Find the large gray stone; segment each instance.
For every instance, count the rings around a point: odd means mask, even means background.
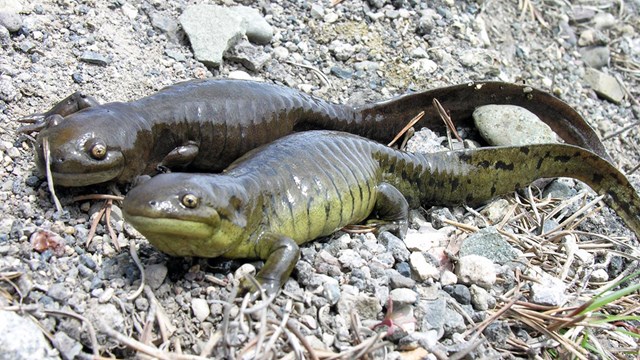
[[[234,12],[242,18],[246,31],[246,35],[250,42],[263,45],[270,43],[273,37],[273,29],[257,9],[256,9],[241,5],[232,7],[229,9]]]
[[[584,77],[585,82],[591,86],[596,93],[601,97],[614,103],[619,104],[624,97],[624,91],[618,82],[615,77],[591,68],[587,68]]]
[[[22,24],[22,20],[21,16],[17,13],[8,11],[4,11],[0,10],[0,26],[5,27],[8,31],[12,33],[17,32],[21,28]]]
[[[213,5],[194,5],[186,8],[179,20],[190,41],[195,58],[206,66],[217,67],[221,65],[224,52],[235,44],[242,38],[247,29],[243,25],[242,17],[235,12],[225,7]]]
[[[465,239],[460,249],[459,254],[460,257],[473,254],[482,256],[498,264],[504,264],[517,258],[518,254],[514,249],[494,227],[488,227],[481,230]]]
[[[273,30],[258,10],[244,6],[226,7],[214,5],[194,5],[186,8],[179,20],[191,43],[195,58],[207,66],[216,67],[221,65],[224,52],[234,46],[245,34],[250,41],[259,44],[268,44],[273,36]]]
[[[35,323],[10,311],[0,311],[0,360],[13,360],[44,359],[57,358],[52,356],[53,351],[41,331]]]
[[[543,122],[534,114],[524,108],[512,105],[488,105],[479,107],[474,111],[473,116],[474,122],[482,137],[489,143],[496,146],[510,146],[525,145],[541,143],[553,143],[557,142],[557,136],[548,125]]]
[[[598,69],[608,65],[610,57],[610,52],[608,46],[594,46],[581,49],[580,52],[584,63],[590,67]]]

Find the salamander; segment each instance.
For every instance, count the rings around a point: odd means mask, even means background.
[[[265,259],[265,264],[256,277],[268,291],[276,291],[289,276],[299,256],[298,245],[332,233],[350,224],[379,219],[399,235],[405,235],[409,208],[424,205],[478,204],[526,185],[541,177],[571,177],[583,181],[604,197],[605,201],[635,233],[640,235],[640,198],[628,180],[610,163],[590,151],[571,145],[555,144],[469,149],[428,154],[414,154],[392,149],[373,141],[351,134],[329,131],[311,131],[293,134],[250,152],[233,163],[221,174],[201,174],[173,173],[161,174],[132,188],[124,200],[123,211],[125,219],[161,251],[176,256],[243,258]]]
[[[127,184],[142,174],[154,174],[160,169],[218,172],[248,151],[295,131],[314,129],[327,129],[351,132],[378,141],[389,142],[419,111],[426,110],[426,117],[416,125],[442,131],[444,126],[432,104],[434,98],[439,100],[459,126],[471,127],[471,114],[476,107],[488,104],[511,104],[525,107],[537,115],[567,142],[589,149],[608,159],[606,151],[595,133],[575,110],[550,94],[524,86],[497,82],[482,82],[445,87],[402,96],[386,101],[358,106],[334,104],[287,87],[251,81],[203,79],[187,81],[167,87],[149,96],[130,102],[116,102],[99,105],[78,96],[66,99],[44,115],[39,116],[40,122],[20,129],[25,132],[42,128],[37,137],[36,152],[38,169],[44,174],[43,140],[47,139],[51,150],[50,165],[54,184],[64,186],[83,186],[113,181]]]

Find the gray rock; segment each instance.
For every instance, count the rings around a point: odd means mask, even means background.
[[[271,55],[258,48],[247,41],[241,41],[232,48],[225,56],[225,58],[231,61],[240,63],[248,69],[248,70],[255,71],[262,69],[265,64],[271,59]]]
[[[436,345],[439,338],[437,331],[433,330],[429,330],[431,331],[421,332],[417,331],[409,334],[403,338],[399,340],[398,344],[403,347],[409,349],[416,348],[420,346],[425,349],[433,349]]]
[[[317,19],[321,19],[324,17],[325,13],[325,11],[321,4],[313,4],[311,5],[310,14],[312,18]]]
[[[82,350],[82,344],[69,336],[65,332],[59,331],[54,334],[53,341],[54,346],[58,349],[62,356],[66,360],[72,360],[76,358],[80,354]]]
[[[285,47],[281,46],[278,46],[273,49],[273,53],[275,57],[276,58],[280,60],[288,60],[290,54],[289,50]]]
[[[339,301],[341,297],[341,292],[339,284],[337,280],[333,278],[327,277],[327,281],[323,282],[323,294],[324,298],[328,300],[331,305],[335,305]]]
[[[476,310],[483,311],[490,309],[495,307],[496,301],[494,297],[490,295],[488,291],[474,284],[472,284],[469,288],[470,293],[471,297],[471,303]]]
[[[350,79],[353,75],[353,71],[349,69],[336,66],[332,66],[330,70],[331,73],[341,79]]]
[[[53,359],[58,358],[48,343],[39,327],[32,321],[18,315],[11,311],[0,310],[0,360],[12,360]]]
[[[447,304],[448,295],[444,292],[440,292],[441,296],[434,300],[423,300],[419,301],[416,310],[416,317],[418,320],[418,331],[427,332],[433,330],[437,332],[439,340],[442,336],[450,336],[455,333],[461,332],[465,330],[464,318],[459,313],[452,309]]]
[[[380,67],[378,63],[374,61],[362,61],[354,63],[354,69],[357,71],[373,72],[379,69],[379,67]]]
[[[135,306],[137,310],[142,311],[147,311],[149,308],[149,301],[147,298],[143,297],[137,297],[135,301]]]
[[[597,46],[593,47],[582,48],[580,51],[582,59],[587,66],[594,68],[599,69],[609,64],[610,54],[609,48],[606,46]]]
[[[69,298],[71,296],[72,292],[68,289],[65,287],[64,283],[56,283],[51,285],[47,291],[47,295],[54,299],[59,301],[62,302]]]
[[[539,119],[536,115],[525,109],[514,105],[486,105],[477,108],[473,114],[474,122],[482,137],[489,143],[496,146],[509,146],[524,145],[542,143],[553,143],[557,142],[557,137],[550,127]]]
[[[466,238],[462,244],[459,251],[459,256],[461,257],[469,255],[480,255],[490,260],[494,263],[500,264],[504,264],[517,258],[518,254],[514,249],[494,227],[490,226],[479,231]]]
[[[177,61],[182,62],[186,61],[186,56],[179,51],[180,50],[170,49],[165,49],[165,55]]]
[[[354,53],[355,49],[353,45],[338,40],[334,40],[329,46],[329,49],[336,59],[340,61],[347,61]]]
[[[596,47],[605,47],[609,44],[610,40],[607,35],[600,31],[597,31],[593,29],[585,29],[580,35],[578,41],[578,45],[582,47],[587,47],[591,46]],[[609,57],[609,53],[607,51],[607,58]]]
[[[488,219],[490,223],[490,225],[495,224],[501,221],[508,212],[510,205],[508,201],[504,199],[496,199],[488,204],[488,205],[484,207],[480,213]]]
[[[542,194],[545,198],[548,197],[563,199],[569,198],[572,196],[576,195],[577,191],[571,186],[561,179],[555,179],[546,186]]]
[[[79,59],[84,62],[85,62],[102,66],[104,66],[108,65],[111,61],[112,60],[103,55],[93,51],[89,51],[87,50],[82,53]]]
[[[445,291],[454,299],[459,303],[463,305],[471,304],[471,295],[470,291],[468,287],[464,285],[453,285],[451,286],[444,286],[443,289]]]
[[[582,23],[590,21],[594,17],[596,13],[595,9],[588,7],[576,6],[571,9],[569,13],[569,18],[572,23]]]
[[[150,16],[150,20],[153,27],[166,34],[171,38],[174,38],[176,35],[178,27],[178,22],[173,18],[162,14],[158,12],[153,12]]]
[[[379,236],[379,239],[383,246],[389,251],[393,254],[394,259],[399,262],[403,261],[407,261],[409,258],[410,252],[405,245],[402,240],[387,231],[383,231]]]
[[[455,221],[457,220],[449,208],[441,207],[432,207],[428,212],[432,225],[435,229],[439,229],[449,225],[442,220],[450,220]]]
[[[591,68],[587,68],[584,77],[585,82],[601,97],[614,103],[619,104],[623,99],[625,94],[623,89],[615,78],[612,76]]]
[[[438,68],[437,63],[430,59],[423,58],[417,60],[412,64],[410,65],[410,69],[412,70],[415,77],[425,76],[434,73]]]
[[[234,12],[242,18],[245,29],[247,38],[252,42],[258,44],[266,44],[270,43],[273,37],[273,29],[257,9],[252,8],[245,6],[234,6],[229,9]]]
[[[210,313],[210,309],[206,299],[198,298],[194,298],[191,302],[191,306],[194,316],[201,322],[202,322],[208,317]]]
[[[605,282],[609,280],[609,275],[605,269],[597,269],[592,272],[590,281],[595,282]]]
[[[394,269],[386,269],[386,273],[389,279],[389,284],[392,289],[401,288],[413,288],[416,284],[415,280],[408,277],[404,276]]]
[[[5,27],[1,26],[0,26],[0,46],[4,48],[8,48],[12,42],[10,32]]]
[[[488,290],[496,282],[496,271],[492,261],[482,256],[476,255],[468,255],[460,258],[455,269],[459,280],[464,284],[470,285],[472,284],[476,284]]]
[[[168,270],[165,264],[152,264],[145,268],[146,283],[149,285],[151,289],[156,290],[161,286],[165,279],[167,274]]]
[[[508,323],[504,321],[492,321],[483,332],[483,333],[491,343],[499,344],[503,344],[507,341],[508,337],[512,335],[512,332]]]
[[[327,251],[323,249],[318,252],[314,259],[314,266],[317,272],[321,274],[326,274],[332,276],[338,276],[342,275],[342,272],[339,260]]]
[[[348,319],[353,311],[356,311],[362,319],[376,319],[382,310],[379,300],[375,297],[362,294],[353,294],[344,292],[337,304],[338,313]]]
[[[606,29],[613,27],[616,23],[617,21],[616,17],[612,14],[608,13],[597,13],[593,18],[592,23],[593,21],[594,26],[597,30]]]
[[[338,258],[338,260],[343,267],[349,269],[356,269],[361,268],[368,263],[363,259],[359,253],[352,249],[344,249]]]
[[[99,304],[96,299],[92,299],[88,303],[86,311],[84,315],[91,323],[99,329],[103,324],[119,332],[123,332],[125,328],[125,323],[123,315],[117,307],[113,303],[103,304]],[[107,344],[104,346],[111,347],[117,346],[116,340],[108,336],[103,333],[99,332],[97,336],[100,344]],[[80,332],[82,343],[89,346],[90,340],[86,332]]]
[[[0,25],[6,28],[9,32],[14,33],[18,31],[22,26],[22,20],[21,16],[17,13],[9,11],[4,11],[0,8]]]
[[[217,68],[221,65],[224,52],[238,42],[246,32],[242,17],[236,12],[222,6],[210,5],[196,5],[187,7],[179,18],[179,21],[187,35],[191,44],[195,59],[203,63],[204,65]]]
[[[398,288],[391,291],[389,295],[393,301],[395,307],[395,304],[400,305],[411,305],[415,303],[418,299],[418,294],[414,291],[410,289],[404,288]]]
[[[0,78],[0,100],[7,102],[7,103],[15,101],[20,99],[21,95],[14,85],[12,80],[8,76],[2,75]]]

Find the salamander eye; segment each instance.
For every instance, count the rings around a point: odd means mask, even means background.
[[[101,160],[105,158],[107,154],[107,149],[104,143],[96,143],[91,147],[90,152],[91,156],[95,159],[97,160]]]
[[[199,205],[199,201],[198,197],[192,194],[186,194],[182,197],[181,201],[182,205],[188,208],[195,208]]]

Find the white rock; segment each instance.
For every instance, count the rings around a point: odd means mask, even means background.
[[[405,305],[410,305],[415,303],[418,299],[418,294],[414,291],[410,289],[406,288],[398,288],[390,291],[390,296],[394,303],[394,304]]]
[[[596,269],[591,275],[591,281],[596,282],[605,282],[609,280],[609,276],[606,270],[602,269]]]
[[[273,51],[275,58],[281,60],[287,60],[289,57],[289,51],[287,48],[280,46],[274,48]]]
[[[468,285],[475,284],[489,290],[496,280],[496,272],[495,267],[492,261],[482,256],[476,255],[468,255],[460,258],[456,267],[456,274],[461,283]]]
[[[205,320],[209,315],[210,313],[210,309],[208,304],[206,300],[204,299],[198,298],[194,298],[196,299],[192,299],[192,301],[191,306],[195,317],[201,322]]]
[[[439,272],[437,268],[433,265],[428,262],[425,257],[421,252],[416,252],[411,253],[409,260],[411,268],[418,278],[419,280],[424,281],[430,279],[437,279],[439,276]]]
[[[442,286],[451,285],[457,284],[458,280],[457,276],[452,272],[448,270],[446,270],[441,274],[440,281],[440,282]]]
[[[423,59],[419,59],[409,66],[413,72],[414,77],[420,77],[426,75],[432,74],[437,70],[438,66],[433,60],[424,58]]]
[[[530,301],[537,304],[553,306],[561,306],[566,302],[568,298],[565,294],[566,286],[561,280],[545,273],[544,272],[538,282],[534,282],[531,287]]]
[[[137,10],[134,6],[129,3],[124,3],[121,8],[124,15],[128,17],[128,18],[132,20],[135,19],[138,14]]]
[[[246,72],[241,70],[234,70],[236,71],[232,71],[228,74],[228,78],[230,79],[247,80],[254,80],[252,76]]]

